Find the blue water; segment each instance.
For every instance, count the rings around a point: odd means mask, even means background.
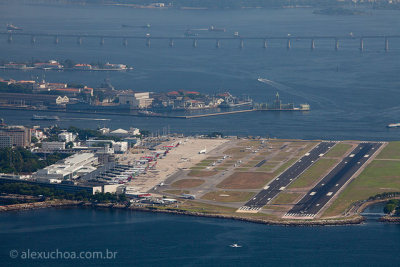
[[[378,223],[373,220],[361,225],[330,227],[293,227],[271,226],[227,220],[135,212],[104,210],[76,209],[49,209],[7,213],[0,214],[0,260],[3,266],[15,266],[36,265],[44,266],[65,265],[85,266],[90,265],[96,266],[110,264],[133,266],[187,266],[200,265],[223,266],[269,266],[284,265],[307,266],[395,266],[400,259],[399,251],[400,237],[400,225]],[[61,251],[118,251],[116,260],[36,260],[10,259],[8,251],[16,249],[20,254],[24,251],[52,251],[57,249]],[[231,243],[239,243],[243,248],[229,248]]]
[[[310,103],[312,110],[308,113],[250,113],[190,120],[183,120],[96,115],[57,114],[62,119],[57,123],[62,126],[127,128],[132,126],[152,130],[169,125],[172,132],[191,134],[220,131],[226,134],[245,135],[258,135],[283,138],[328,139],[399,140],[399,129],[386,129],[386,124],[400,121],[399,73],[400,65],[400,39],[390,40],[390,52],[383,52],[383,40],[365,40],[365,53],[358,52],[358,40],[341,41],[339,51],[335,53],[333,41],[317,41],[315,51],[311,52],[309,42],[293,40],[292,49],[286,52],[285,42],[271,41],[267,50],[261,49],[262,43],[246,41],[244,49],[240,50],[236,41],[223,42],[221,49],[215,49],[215,41],[200,41],[196,49],[191,48],[191,41],[175,41],[175,48],[168,48],[168,41],[152,41],[152,48],[146,48],[143,41],[130,41],[128,47],[124,48],[121,40],[106,40],[105,46],[99,46],[99,40],[84,40],[83,45],[78,46],[75,39],[62,39],[59,45],[54,45],[52,38],[37,38],[36,45],[31,45],[29,37],[15,37],[13,45],[7,43],[5,35],[0,40],[0,58],[7,60],[52,59],[71,59],[78,62],[107,61],[132,65],[136,70],[126,73],[32,72],[0,71],[0,77],[19,79],[43,78],[52,82],[71,82],[97,86],[107,77],[119,89],[131,88],[138,91],[164,91],[181,89],[212,93],[227,90],[236,95],[246,94],[258,101],[268,101],[279,91],[283,102]],[[271,265],[327,266],[348,265],[396,265],[399,261],[400,225],[380,224],[373,219],[362,225],[337,227],[290,227],[270,226],[224,220],[121,211],[78,209],[49,209],[0,214],[0,262],[2,266],[95,265],[113,264],[130,266],[223,265]],[[150,33],[154,36],[181,36],[187,28],[206,28],[211,24],[227,28],[227,36],[238,30],[241,35],[347,35],[400,34],[400,17],[398,11],[368,11],[366,15],[337,17],[313,15],[311,9],[240,10],[187,11],[177,10],[142,10],[118,7],[21,5],[0,3],[0,25],[11,22],[29,32],[109,34],[130,34],[145,35],[147,30],[121,28],[121,24],[140,25],[151,24]],[[118,252],[117,260],[107,261],[35,261],[11,260],[9,250],[52,250],[57,249],[65,251],[88,251],[109,249]],[[35,125],[30,119],[33,112],[0,110],[0,115],[10,124]],[[244,246],[240,250],[227,247],[234,241]],[[269,84],[257,82],[259,76],[273,82]],[[108,117],[108,121],[91,120]],[[205,31],[202,36],[213,36]],[[52,122],[42,122],[43,127]]]
[[[285,41],[270,41],[268,50],[262,49],[259,41],[246,41],[244,50],[238,49],[238,40],[222,42],[221,49],[215,49],[215,40],[199,41],[197,49],[192,48],[191,41],[175,40],[175,48],[168,48],[168,40],[152,40],[152,48],[146,48],[143,40],[131,41],[126,49],[122,45],[122,40],[105,40],[105,45],[100,47],[98,39],[84,39],[83,46],[77,46],[75,38],[64,38],[59,45],[53,45],[53,38],[38,38],[35,45],[30,45],[30,37],[14,37],[14,44],[8,44],[4,35],[0,40],[0,57],[7,60],[52,59],[70,59],[81,62],[106,61],[129,64],[135,67],[134,71],[125,73],[34,72],[0,71],[0,77],[21,79],[44,78],[50,81],[66,81],[98,86],[107,77],[119,89],[131,88],[138,91],[164,91],[182,89],[211,93],[227,90],[236,95],[246,94],[260,102],[271,100],[278,90],[283,102],[310,103],[312,110],[308,113],[248,113],[191,120],[132,118],[113,116],[94,116],[113,119],[109,122],[69,120],[76,115],[61,114],[61,126],[75,125],[89,127],[108,126],[112,128],[133,126],[153,130],[169,125],[172,131],[189,134],[221,131],[226,134],[243,135],[258,135],[283,138],[330,139],[396,140],[399,136],[399,129],[386,129],[387,124],[400,121],[400,108],[398,92],[400,83],[398,72],[400,68],[400,39],[390,39],[390,51],[385,54],[383,40],[365,39],[365,53],[358,52],[359,40],[341,40],[339,51],[335,53],[333,40],[316,41],[316,50],[311,53],[309,41],[293,40],[291,50],[286,52]],[[192,11],[174,10],[143,10],[119,7],[6,5],[0,5],[0,25],[10,22],[22,27],[27,32],[34,32],[145,35],[148,31],[154,36],[182,36],[186,28],[206,28],[211,24],[226,28],[229,36],[236,30],[244,36],[267,35],[281,36],[292,35],[347,35],[352,31],[356,36],[365,35],[400,34],[398,11],[386,11],[368,10],[366,15],[341,17],[314,15],[311,9],[235,10],[196,10]],[[31,112],[1,111],[0,115],[10,122],[31,125]],[[143,25],[148,23],[152,25],[150,30],[122,28],[120,24]],[[258,76],[273,81],[272,85],[258,82]],[[218,34],[202,31],[199,36],[218,36]]]

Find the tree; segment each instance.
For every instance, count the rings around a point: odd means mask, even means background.
[[[73,148],[74,144],[71,140],[70,142],[66,143],[65,147],[68,149],[69,149]]]
[[[32,136],[31,138],[31,142],[35,144],[39,141],[35,136]]]

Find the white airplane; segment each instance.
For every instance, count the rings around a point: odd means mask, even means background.
[[[228,245],[233,248],[239,248],[243,246],[236,244],[238,243],[233,243],[235,244]]]
[[[199,154],[206,154],[206,148],[202,149],[204,150],[199,151]]]

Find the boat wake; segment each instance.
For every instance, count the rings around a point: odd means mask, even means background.
[[[306,101],[311,101],[319,104],[319,105],[323,106],[329,103],[331,105],[336,106],[338,105],[334,102],[326,98],[320,97],[299,92],[299,91],[293,88],[277,82],[264,78],[259,77],[257,80],[262,83],[267,84],[271,86],[288,94],[290,94],[308,100]]]
[[[109,121],[112,119],[102,118],[67,118],[70,120],[86,120],[101,121]]]

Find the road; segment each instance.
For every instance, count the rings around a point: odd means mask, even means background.
[[[309,152],[304,155],[304,156],[266,186],[258,194],[238,210],[241,211],[246,211],[259,210],[289,185],[293,181],[297,178],[307,169],[322,156],[332,147],[335,145],[335,142],[321,142]]]
[[[346,183],[368,160],[379,148],[383,143],[361,143],[313,188],[284,216],[287,217],[315,217],[320,211],[335,195]]]

